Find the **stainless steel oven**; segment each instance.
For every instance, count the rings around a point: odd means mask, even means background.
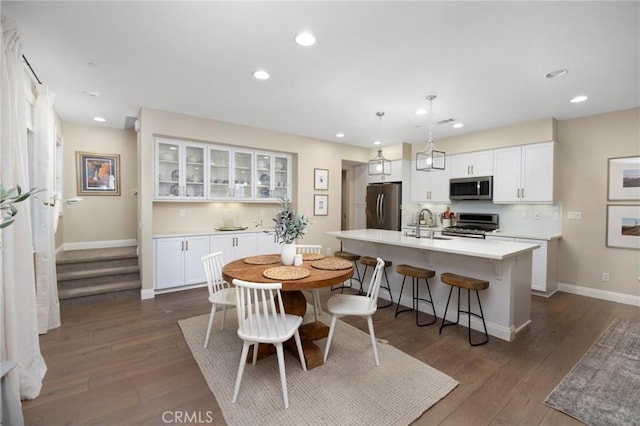
[[[455,219],[455,225],[443,228],[442,235],[457,236],[473,238],[478,238],[485,239],[485,232],[491,232],[499,228],[499,214],[475,213],[457,213]]]

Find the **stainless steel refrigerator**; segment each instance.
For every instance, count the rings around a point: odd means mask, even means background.
[[[383,183],[381,184],[372,184],[367,187],[366,203],[367,229],[383,229],[401,231],[401,225],[402,183]]]

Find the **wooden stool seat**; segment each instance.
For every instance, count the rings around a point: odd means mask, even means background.
[[[447,272],[441,274],[441,281],[451,286],[441,325],[439,331],[440,335],[444,326],[459,325],[460,313],[466,313],[468,316],[468,339],[471,346],[477,346],[482,345],[488,342],[489,338],[483,313],[479,294],[479,290],[486,290],[489,286],[489,281],[474,278]],[[471,339],[471,316],[481,319],[484,330],[485,338],[483,341],[474,344]],[[458,287],[458,304],[457,317],[455,322],[446,322],[446,317],[450,300],[454,287]],[[470,293],[472,289],[476,293],[480,314],[471,312],[471,298]],[[460,295],[461,289],[467,289],[467,310],[460,310]]]
[[[460,275],[452,273],[442,273],[441,276],[441,281],[452,286],[474,290],[486,290],[489,286],[489,282],[485,280],[481,280],[474,278]]]
[[[416,325],[421,327],[433,324],[437,321],[437,318],[429,285],[428,278],[431,278],[435,276],[435,271],[406,264],[401,264],[396,266],[397,273],[403,275],[401,290],[394,318],[400,313],[415,310],[415,317]],[[412,287],[413,291],[412,298],[412,308],[399,309],[400,307],[400,303],[405,283],[406,276],[412,277]],[[431,305],[433,314],[433,320],[425,323],[420,323],[418,319],[419,310],[418,305],[419,301],[427,303]],[[419,290],[418,285],[421,278],[425,280],[426,287],[429,297],[428,299],[419,297]]]
[[[391,306],[393,303],[393,296],[390,289],[390,286],[387,274],[386,269],[392,265],[392,261],[384,260],[384,275],[386,283],[386,287],[381,284],[380,288],[388,291],[390,298],[390,302],[382,306],[378,306],[378,308],[385,308]],[[366,279],[367,268],[370,266],[374,268],[377,266],[377,259],[372,257],[366,256],[361,256],[359,260],[361,264],[365,265],[365,269],[362,277],[362,281]],[[365,293],[362,290],[361,293]]]
[[[435,271],[426,269],[404,264],[396,266],[396,271],[400,274],[412,277],[419,278],[431,278],[435,276]]]
[[[354,262],[360,260],[361,256],[356,254],[344,251],[336,251],[334,254],[335,257],[337,257],[350,261]]]

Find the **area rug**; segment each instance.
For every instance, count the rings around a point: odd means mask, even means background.
[[[640,425],[640,323],[631,323],[616,319],[545,400],[545,404],[589,425]]]
[[[237,324],[234,310],[227,315],[224,332],[217,321],[221,315],[216,316],[216,328],[212,331],[208,349],[202,348],[209,315],[205,315],[179,321],[180,327],[198,365],[218,403],[226,421],[230,425],[408,425],[456,387],[459,383],[445,374],[383,342],[378,343],[380,366],[375,367],[369,335],[341,321],[338,322],[327,363],[305,372],[296,357],[285,351],[286,374],[290,409],[284,409],[276,355],[260,360],[256,365],[246,364],[237,404],[231,402],[242,345],[236,333]],[[330,316],[324,312],[321,319],[330,321]],[[319,346],[324,350],[324,341],[319,341]]]

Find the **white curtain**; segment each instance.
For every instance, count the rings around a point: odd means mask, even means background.
[[[30,203],[23,202],[16,205],[18,212],[15,222],[7,228],[3,228],[1,237],[2,271],[0,333],[1,361],[12,360],[17,362],[17,366],[7,378],[9,392],[18,391],[21,398],[30,399],[37,397],[41,390],[43,378],[46,372],[46,366],[39,347],[34,260]],[[28,156],[25,110],[24,75],[21,43],[16,26],[9,18],[2,17],[0,28],[2,35],[2,55],[0,61],[0,180],[7,189],[19,185],[25,189],[29,189]],[[14,424],[10,420],[6,424]]]
[[[32,199],[33,229],[35,256],[35,267],[38,322],[39,334],[44,334],[49,330],[60,326],[60,313],[57,286],[55,258],[55,217],[57,209],[44,205],[39,199]],[[34,136],[31,168],[33,180],[32,186],[45,191],[41,193],[51,198],[56,192],[55,183],[55,123],[53,109],[53,103],[54,95],[50,93],[45,85],[38,85],[34,116]],[[62,200],[58,199],[55,206],[62,205]]]

